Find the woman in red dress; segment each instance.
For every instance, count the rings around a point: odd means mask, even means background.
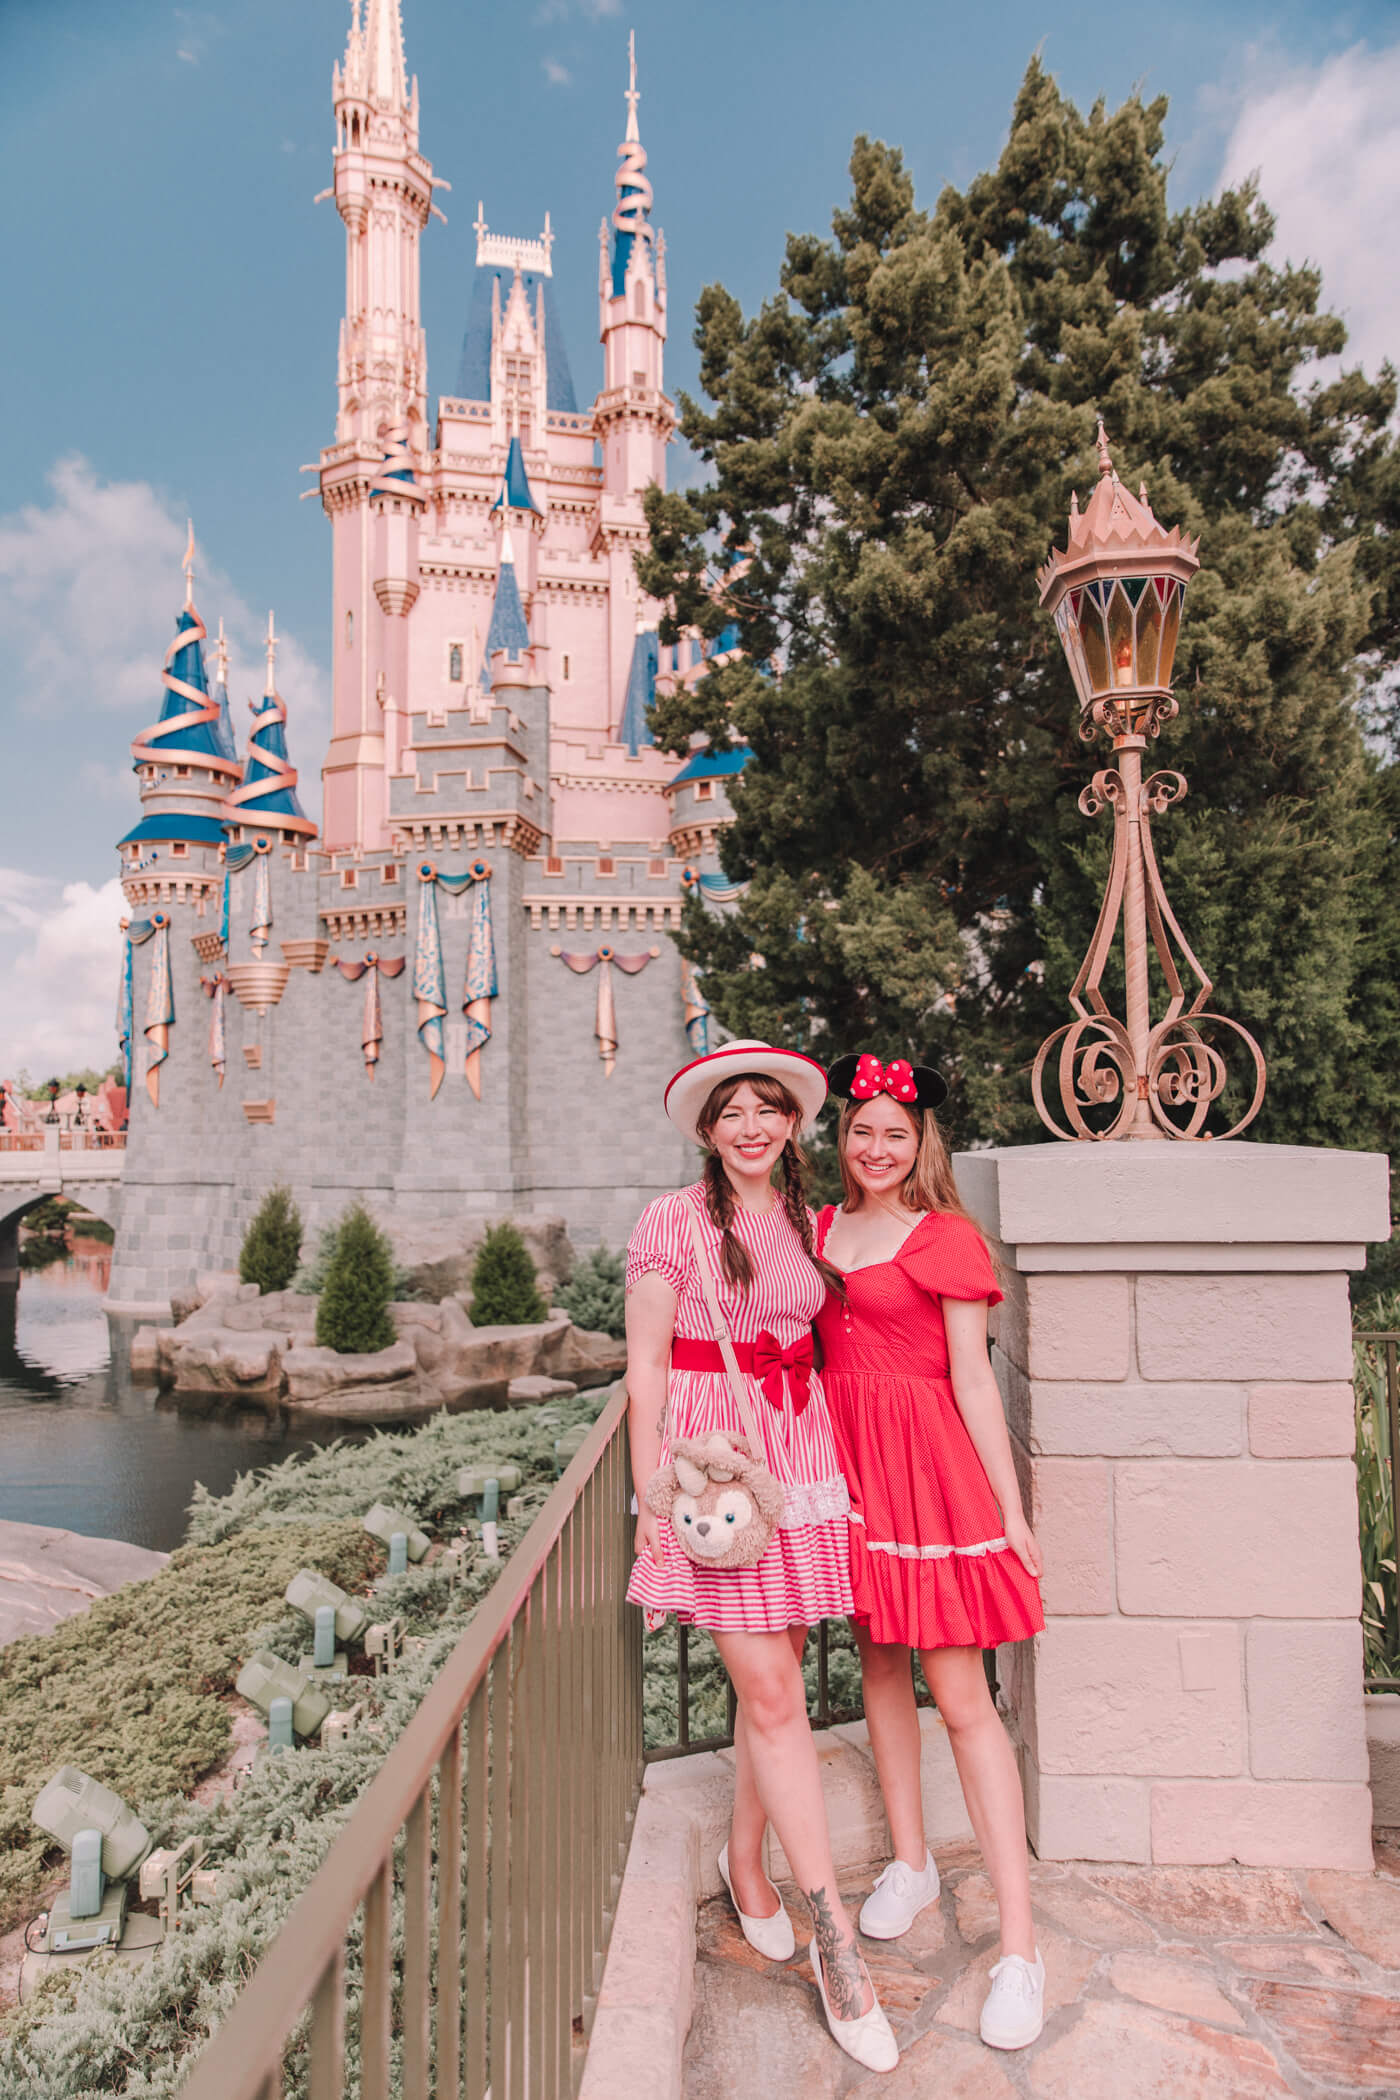
[[[985,1242],[959,1200],[948,1153],[933,1113],[947,1090],[929,1068],[852,1054],[830,1068],[831,1090],[846,1100],[837,1136],[845,1202],[820,1215],[817,1250],[843,1276],[844,1292],[830,1291],[817,1321],[832,1421],[851,1496],[853,1622],[862,1663],[865,1709],[895,1853],[860,1914],[863,1933],[896,1939],[938,1895],[938,1873],[924,1835],[920,1786],[920,1734],[908,1656],[914,1648],[948,1733],[968,1809],[1001,1910],[1001,1954],[980,2022],[983,2041],[1000,2048],[1026,2047],[1043,2026],[1043,1973],[1032,1924],[1023,1801],[1014,1754],[989,1692],[980,1651],[1042,1631],[1039,1550],[1022,1508],[1002,1405],[985,1346],[987,1311],[1002,1298]]]

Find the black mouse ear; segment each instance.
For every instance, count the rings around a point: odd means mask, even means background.
[[[859,1063],[859,1053],[850,1053],[837,1058],[827,1071],[828,1088],[832,1094],[842,1098],[849,1098],[849,1089]]]
[[[937,1109],[946,1100],[949,1090],[947,1083],[939,1072],[932,1068],[914,1064],[912,1070],[917,1092],[917,1105],[921,1108]]]

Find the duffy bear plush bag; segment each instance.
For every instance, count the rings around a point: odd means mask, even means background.
[[[784,1502],[783,1487],[767,1468],[765,1447],[751,1396],[742,1375],[719,1304],[714,1277],[695,1211],[690,1211],[689,1223],[705,1299],[745,1435],[733,1438],[717,1431],[704,1440],[682,1438],[673,1445],[670,1464],[656,1473],[646,1488],[646,1501],[655,1513],[668,1521],[680,1549],[695,1563],[712,1568],[751,1568],[761,1560],[778,1525]]]

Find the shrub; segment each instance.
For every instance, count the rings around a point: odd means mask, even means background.
[[[337,1220],[320,1229],[314,1255],[300,1264],[292,1280],[291,1288],[299,1294],[314,1295],[322,1293],[336,1251],[342,1220]],[[397,1301],[411,1300],[422,1295],[412,1283],[410,1271],[394,1260],[392,1298]]]
[[[240,1250],[239,1273],[242,1283],[255,1283],[263,1293],[285,1290],[289,1286],[297,1269],[302,1233],[302,1220],[286,1186],[276,1185],[269,1191],[249,1225]]]
[[[569,1280],[557,1291],[557,1302],[568,1311],[576,1326],[587,1331],[604,1332],[619,1339],[625,1334],[625,1257],[600,1246],[581,1258]]]
[[[508,1221],[487,1230],[473,1269],[471,1318],[476,1326],[527,1324],[545,1321],[549,1311],[537,1287],[535,1266],[518,1230]]]
[[[343,1353],[370,1353],[392,1346],[397,1336],[387,1309],[394,1291],[394,1269],[391,1244],[360,1203],[350,1205],[336,1228],[336,1242],[317,1310],[316,1343]]]

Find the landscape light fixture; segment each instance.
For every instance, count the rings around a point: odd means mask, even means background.
[[[1078,800],[1088,818],[1110,805],[1115,828],[1109,876],[1094,935],[1069,995],[1075,1019],[1050,1035],[1036,1057],[1031,1086],[1038,1115],[1055,1136],[1069,1140],[1207,1139],[1206,1116],[1228,1083],[1225,1061],[1208,1037],[1227,1030],[1242,1040],[1254,1062],[1253,1098],[1225,1135],[1234,1136],[1252,1121],[1262,1103],[1266,1072],[1261,1051],[1241,1024],[1206,1009],[1212,986],[1171,910],[1157,865],[1150,822],[1184,797],[1187,783],[1182,773],[1163,769],[1143,778],[1142,754],[1179,711],[1171,680],[1184,592],[1199,566],[1198,542],[1158,524],[1142,486],[1136,499],[1120,483],[1099,421],[1099,481],[1082,514],[1072,497],[1067,548],[1053,551],[1038,575],[1041,603],[1054,619],[1080,703],[1079,736],[1089,743],[1100,730],[1112,741],[1115,764],[1096,772]],[[1112,1014],[1100,988],[1122,917],[1125,1018]],[[1149,955],[1154,952],[1168,995],[1166,1010],[1154,1026],[1150,1011]],[[1052,1057],[1066,1128],[1046,1104],[1043,1080]],[[1189,1000],[1178,958],[1195,984]]]
[[[76,1953],[120,1944],[127,1922],[128,1882],[152,1848],[146,1828],[116,1793],[74,1767],[65,1764],[44,1786],[33,1805],[32,1820],[37,1828],[60,1845],[70,1860],[69,1888],[52,1903],[43,1949],[44,1953]]]

